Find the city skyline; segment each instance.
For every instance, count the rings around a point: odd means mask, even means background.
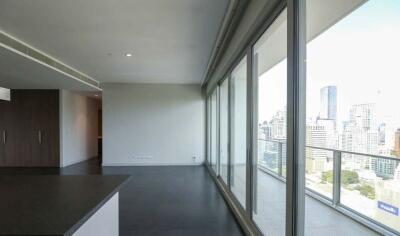
[[[330,126],[333,131],[329,136],[325,143],[318,142],[320,146],[351,151],[358,151],[352,148],[346,148],[347,145],[339,144],[340,141],[343,141],[345,133],[350,134],[360,131],[350,129],[352,128],[350,126],[366,128],[371,136],[372,130],[374,133],[374,139],[377,139],[373,143],[378,147],[372,148],[365,144],[367,148],[359,150],[362,153],[367,153],[380,154],[388,156],[400,156],[400,154],[397,154],[396,148],[400,149],[400,126],[392,130],[387,130],[385,121],[378,120],[376,114],[377,107],[375,103],[371,103],[351,104],[347,115],[347,119],[337,123],[335,114],[337,108],[336,93],[338,90],[336,86],[326,86],[321,88],[320,88],[319,111],[318,115],[311,117],[307,117],[307,121],[306,126],[314,125],[317,126]],[[282,131],[286,128],[286,105],[280,109],[276,110],[270,120],[259,120],[259,125],[264,126],[265,123],[270,124],[272,130],[279,130],[275,136],[273,131],[267,131],[270,133],[267,135],[273,139],[281,139],[286,137],[286,133]],[[330,89],[334,94],[334,95],[329,102],[326,102],[327,98],[326,92]],[[388,150],[384,151],[382,149],[378,150],[379,145],[388,148]],[[382,142],[380,142],[379,136],[383,132],[384,137]],[[333,116],[329,117],[327,110],[329,110]],[[379,130],[383,125],[385,130]],[[329,144],[331,143],[337,143],[336,146]],[[308,143],[307,145],[316,145],[314,144]],[[327,114],[320,114],[325,111]],[[329,120],[333,121],[330,125]],[[365,117],[366,114],[370,117]]]
[[[376,113],[377,120],[384,122],[387,130],[391,132],[400,127],[400,109],[394,109],[391,105],[396,99],[396,95],[400,86],[400,74],[397,57],[400,53],[399,41],[400,43],[400,29],[398,25],[400,21],[400,4],[390,0],[383,1],[369,1],[320,35],[307,44],[307,117],[317,117],[320,112],[320,88],[327,86],[337,86],[337,120],[338,128],[341,129],[342,122],[348,119],[350,109],[352,105],[359,104],[375,103],[377,108]],[[260,121],[270,120],[277,110],[282,110],[286,104],[287,83],[287,71],[286,58],[259,77],[259,106],[258,113]],[[370,47],[370,45],[379,45],[379,47]],[[386,63],[379,63],[383,58]],[[381,17],[384,11],[385,17]]]

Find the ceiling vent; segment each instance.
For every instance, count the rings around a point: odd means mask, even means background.
[[[100,89],[100,82],[76,70],[69,66],[64,64],[57,60],[34,48],[0,31],[0,46],[1,46],[33,60],[46,66],[50,68],[60,72],[74,79],[91,86]]]

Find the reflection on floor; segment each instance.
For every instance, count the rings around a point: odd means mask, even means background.
[[[232,192],[240,203],[244,209],[246,205],[246,168],[245,164],[239,164],[235,163],[235,165],[231,168],[233,179],[232,177],[231,190]]]
[[[244,164],[235,164],[231,169],[231,173],[234,177],[232,180],[230,188],[232,192],[235,196],[244,209],[245,208],[246,202],[246,194],[244,190],[245,190],[246,186],[246,182],[245,178],[242,177],[246,175],[246,169]],[[220,176],[225,184],[227,184],[228,174],[228,165],[224,164],[222,164],[221,163],[219,176]]]
[[[0,175],[9,174],[54,174],[58,175],[115,174],[124,174],[131,175],[131,179],[123,187],[120,192],[120,235],[201,235],[242,235],[241,230],[205,167],[201,166],[180,166],[158,167],[100,167],[96,159],[60,169],[56,168],[0,168]]]

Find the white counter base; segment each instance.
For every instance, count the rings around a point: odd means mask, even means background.
[[[118,192],[113,196],[95,213],[72,235],[75,236],[94,236],[92,235],[101,236],[119,236],[119,197]]]

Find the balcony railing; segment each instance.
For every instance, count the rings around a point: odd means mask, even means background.
[[[400,230],[400,158],[348,151],[322,147],[306,146],[306,191],[308,195],[352,217],[373,228],[378,228],[386,230],[395,234],[399,234]],[[258,139],[258,169],[263,171],[285,182],[286,172],[286,142],[282,141]]]

